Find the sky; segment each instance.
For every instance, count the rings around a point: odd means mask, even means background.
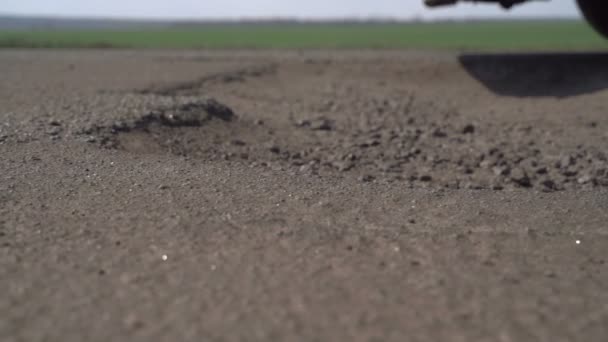
[[[447,18],[461,19],[472,18],[501,17],[507,18],[520,17],[577,17],[579,14],[574,0],[557,0],[532,2],[515,8],[510,11],[504,11],[494,4],[480,4],[464,3],[457,6],[431,10],[424,7],[423,0],[248,0],[0,0],[0,13],[37,16],[96,17],[156,19],[229,19],[275,17],[310,19],[387,17],[403,19],[420,18],[428,19]]]

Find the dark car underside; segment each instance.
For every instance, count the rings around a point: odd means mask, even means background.
[[[576,0],[583,14],[588,21],[599,33],[608,38],[608,0]],[[428,6],[432,7],[455,4],[459,2],[492,2],[500,4],[505,8],[510,8],[515,5],[536,0],[425,0],[425,2]]]

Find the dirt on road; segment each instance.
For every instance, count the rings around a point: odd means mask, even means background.
[[[603,341],[608,335],[608,54],[460,54],[449,52],[383,51],[186,51],[3,50],[0,56],[0,341]]]

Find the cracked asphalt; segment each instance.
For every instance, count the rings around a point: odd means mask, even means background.
[[[420,51],[282,51],[2,50],[0,60],[0,340],[5,341],[517,341],[600,341],[608,336],[608,284],[606,249],[608,245],[608,137],[606,56],[600,53],[554,54],[466,54]]]

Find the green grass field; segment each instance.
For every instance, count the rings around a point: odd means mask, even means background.
[[[122,31],[105,30],[41,31],[0,31],[0,47],[40,47],[63,48],[105,47],[128,48],[392,48],[513,50],[573,50],[606,49],[608,42],[599,36],[582,21],[510,21],[497,22],[382,24],[228,24],[205,25],[194,28],[176,28]]]

